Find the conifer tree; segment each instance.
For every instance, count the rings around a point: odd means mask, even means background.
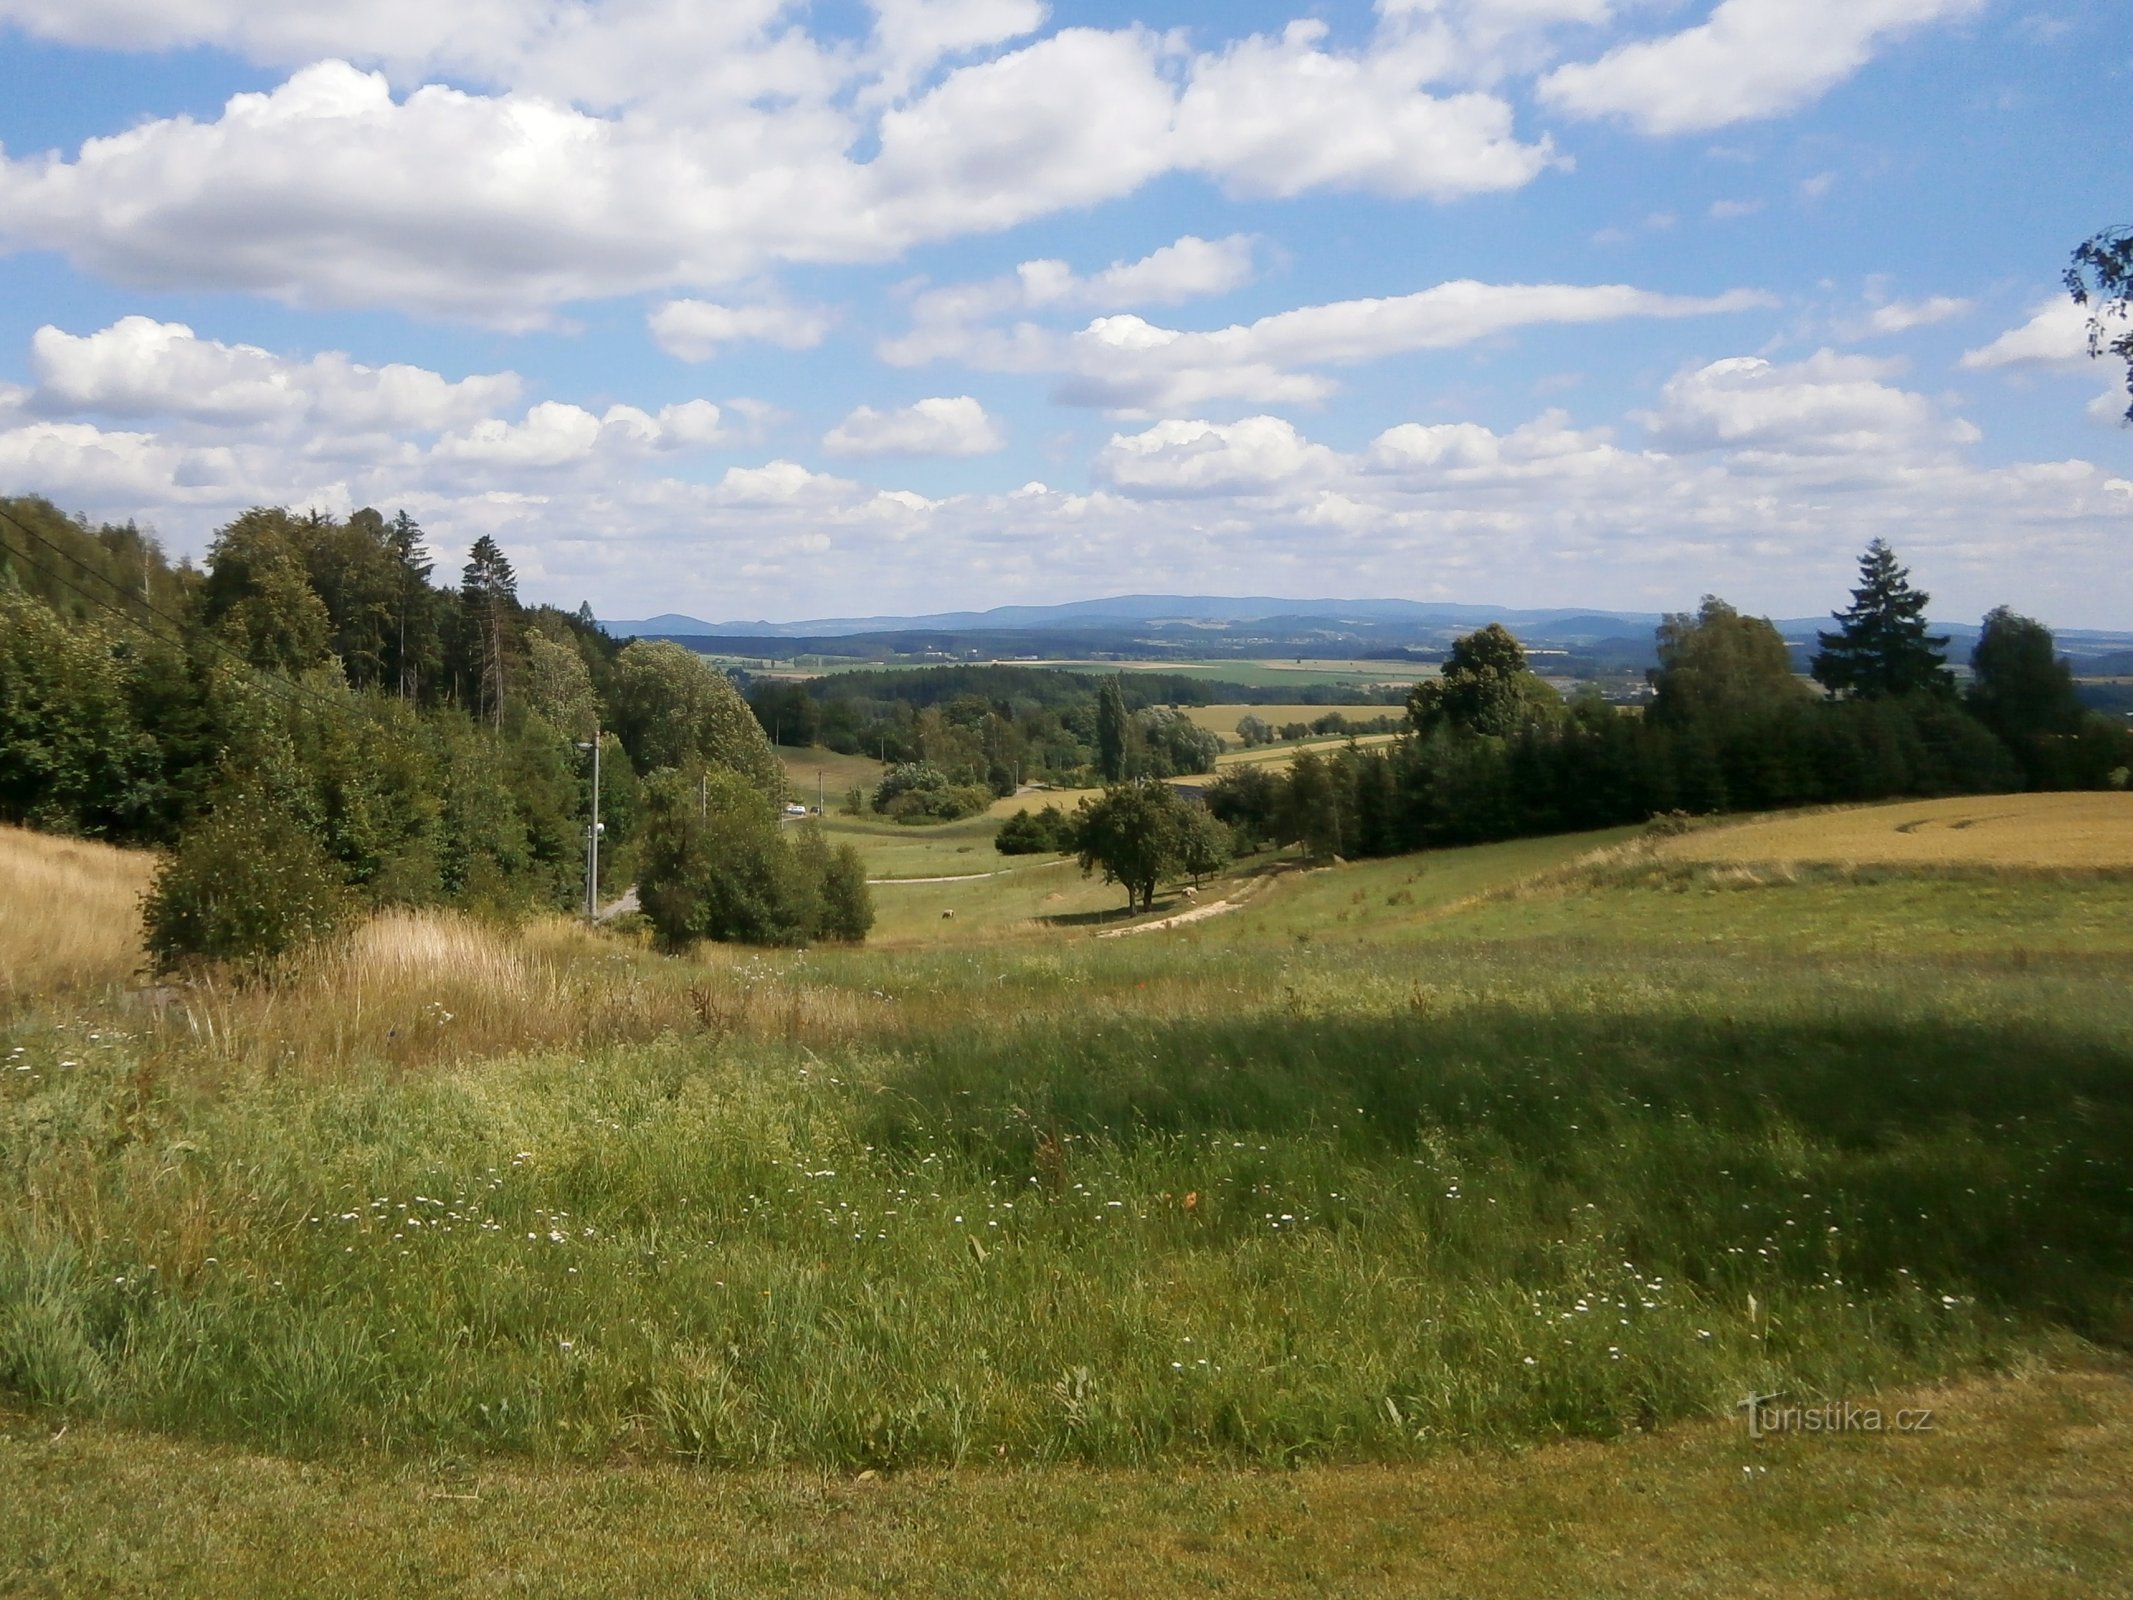
[[[1811,675],[1834,696],[1883,698],[1923,692],[1952,693],[1953,681],[1944,664],[1948,637],[1928,635],[1924,613],[1930,597],[1910,584],[1908,570],[1899,565],[1891,548],[1877,537],[1860,559],[1861,585],[1852,591],[1853,605],[1833,615],[1839,631],[1818,633],[1819,651],[1811,665]]]
[[[397,628],[395,663],[400,696],[407,701],[419,698],[422,665],[430,659],[434,642],[426,604],[431,594],[428,580],[434,568],[420,527],[402,508],[387,529],[385,538],[397,568],[396,596]]]
[[[473,636],[480,716],[502,727],[510,637],[517,610],[515,572],[494,539],[485,534],[474,543],[462,576],[461,599]]]

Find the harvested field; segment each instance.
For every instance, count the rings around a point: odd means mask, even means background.
[[[1667,842],[1660,852],[1670,859],[1702,862],[1872,864],[2072,869],[2133,868],[2133,794],[2116,791],[1961,797],[1807,813],[1695,832]]]
[[[1255,716],[1277,728],[1296,722],[1311,723],[1330,714],[1338,714],[1352,721],[1367,721],[1380,716],[1404,716],[1404,707],[1399,705],[1328,705],[1223,703],[1210,705],[1186,706],[1180,708],[1194,724],[1235,742],[1238,722],[1246,716]]]

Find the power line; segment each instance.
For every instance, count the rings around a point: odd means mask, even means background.
[[[320,706],[339,711],[349,710],[347,702],[333,700],[271,669],[261,668],[217,640],[204,629],[169,615],[116,581],[95,571],[66,549],[32,529],[2,507],[0,515],[12,528],[117,592],[133,604],[179,631],[175,640],[159,634],[133,613],[101,600],[57,572],[35,561],[27,552],[20,552],[26,564],[91,604],[140,629],[159,643],[183,648],[189,635],[239,666],[265,687],[303,697]]]

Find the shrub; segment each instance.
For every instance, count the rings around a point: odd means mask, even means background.
[[[863,865],[850,845],[831,851],[814,823],[804,824],[789,836],[781,830],[774,808],[739,775],[716,771],[657,773],[645,786],[646,817],[639,884],[642,906],[665,948],[680,949],[699,939],[766,944],[797,944],[819,939],[862,940],[873,922]]]
[[[820,936],[826,939],[847,942],[863,942],[873,924],[874,914],[863,861],[854,845],[842,843],[831,852],[825,865],[821,896],[822,914]]]
[[[955,820],[979,813],[990,803],[992,796],[984,786],[953,784],[945,773],[930,762],[904,762],[890,769],[875,790],[872,802],[874,810],[899,822],[920,823]]]
[[[1006,819],[995,838],[995,848],[1003,855],[1051,854],[1065,853],[1075,848],[1073,820],[1055,805],[1047,805],[1039,811],[1019,813]]]
[[[208,814],[183,834],[175,853],[165,861],[143,902],[144,941],[159,971],[168,971],[194,960],[225,961],[244,969],[261,970],[302,947],[329,938],[345,926],[356,906],[342,875],[318,842],[263,785],[250,784],[224,792]]]

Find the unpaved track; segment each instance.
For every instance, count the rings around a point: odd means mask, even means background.
[[[1239,909],[1270,879],[1262,877],[1248,880],[1234,895],[1153,921],[1099,933],[1096,937],[1109,939],[1168,929],[1192,923]]]

